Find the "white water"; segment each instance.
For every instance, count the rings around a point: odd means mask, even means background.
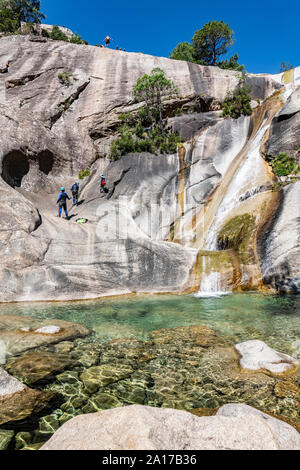
[[[240,198],[249,190],[257,187],[257,183],[261,174],[264,170],[264,165],[263,160],[260,154],[260,147],[266,132],[270,125],[268,125],[264,122],[253,141],[250,149],[244,162],[235,175],[217,211],[215,215],[214,222],[208,233],[205,246],[206,250],[217,250],[217,235],[218,231],[221,227],[230,213],[242,202]]]
[[[231,293],[231,291],[226,291],[222,290],[221,273],[212,270],[209,274],[206,274],[206,256],[203,256],[202,266],[202,270],[203,276],[201,284],[200,289],[195,295],[195,297],[217,297]]]
[[[264,161],[260,154],[260,148],[265,135],[272,123],[267,123],[267,117],[262,124],[251,145],[245,160],[240,167],[233,178],[216,212],[213,223],[207,234],[204,249],[209,251],[213,251],[217,250],[217,236],[220,229],[225,222],[231,212],[238,206],[250,197],[255,197],[263,186],[260,183],[260,176],[264,171]],[[223,295],[229,293],[221,290],[221,274],[213,271],[208,274],[205,271],[205,257],[203,257],[203,278],[199,292],[195,295],[196,297],[215,296]],[[294,90],[296,81],[300,82],[300,67],[294,70],[292,83],[285,84],[284,101],[288,100]],[[284,73],[271,77],[276,79],[283,85]]]

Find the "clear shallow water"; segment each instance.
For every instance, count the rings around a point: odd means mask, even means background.
[[[210,326],[230,339],[233,343],[253,339],[261,339],[270,346],[300,358],[300,296],[273,296],[254,293],[246,294],[236,294],[218,297],[197,298],[193,296],[161,295],[135,296],[84,302],[5,304],[0,305],[0,314],[7,314],[32,316],[43,319],[60,319],[80,323],[93,330],[95,340],[133,337],[140,339],[147,339],[149,333],[154,330],[179,326],[200,325]]]

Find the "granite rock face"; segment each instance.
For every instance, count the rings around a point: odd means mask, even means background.
[[[83,299],[134,292],[180,292],[191,287],[191,276],[197,257],[197,249],[193,244],[196,236],[193,224],[194,211],[201,211],[229,170],[232,163],[245,145],[259,118],[259,109],[254,119],[243,117],[237,120],[224,120],[220,114],[220,106],[227,92],[237,86],[240,78],[236,72],[139,54],[49,40],[34,42],[27,36],[0,37],[0,97],[0,191],[2,198],[0,236],[0,301],[49,300]],[[125,156],[115,163],[106,158],[110,145],[117,134],[120,113],[137,109],[141,105],[134,102],[132,89],[138,78],[155,67],[161,67],[179,89],[179,96],[165,103],[170,115],[168,125],[189,140],[183,150],[173,155],[134,154]],[[70,209],[71,221],[56,219],[56,201],[61,185],[68,190],[78,177],[78,171],[87,169],[91,172],[81,185],[81,205]],[[282,89],[283,84],[270,76],[250,75],[247,79],[252,87],[252,99],[263,101]],[[106,172],[108,193],[99,194],[98,176],[100,172]],[[187,229],[187,237],[178,238],[183,223]],[[58,77],[65,70],[70,78],[66,83]],[[78,225],[75,220],[81,216],[89,220],[86,224]],[[177,109],[182,109],[186,115],[175,117]]]
[[[40,450],[166,450],[259,450],[300,449],[300,437],[297,431],[289,425],[266,415],[249,407],[243,408],[239,405],[230,405],[230,409],[220,409],[216,416],[198,417],[184,411],[135,405],[76,417],[64,424]]]
[[[286,103],[273,121],[270,132],[270,136],[267,145],[267,153],[270,157],[275,156],[279,153],[286,152],[291,155],[297,154],[297,150],[300,146],[300,69],[299,67],[293,70],[295,87],[288,99]]]
[[[300,287],[300,207],[299,203],[300,197],[300,183],[299,181],[286,187],[282,190],[281,201],[273,222],[267,233],[263,244],[262,267],[262,272],[265,282],[274,286],[279,292],[286,293],[300,293]]]
[[[11,315],[0,315],[0,338],[1,344],[4,344],[5,350],[5,354],[7,358],[47,344],[54,344],[62,342],[66,340],[84,337],[90,334],[90,331],[82,325],[60,320],[41,320],[36,318]],[[49,333],[47,328],[46,333],[38,330],[46,327],[50,324],[51,327],[55,326],[60,329]]]

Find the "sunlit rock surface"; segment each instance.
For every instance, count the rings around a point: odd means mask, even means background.
[[[280,374],[288,371],[300,365],[299,362],[292,357],[288,355],[278,352],[271,348],[262,341],[256,340],[251,340],[235,345],[236,350],[241,354],[240,364],[243,369],[256,370],[264,369],[274,374]]]
[[[1,262],[0,273],[0,301],[83,299],[134,292],[180,292],[199,287],[200,279],[193,277],[198,249],[203,249],[211,228],[217,229],[212,222],[226,189],[231,188],[238,201],[247,194],[254,195],[273,182],[274,177],[257,152],[268,129],[263,127],[274,109],[281,106],[279,95],[284,86],[283,77],[251,74],[246,78],[252,87],[252,99],[263,103],[256,107],[254,117],[224,120],[220,112],[221,104],[228,91],[235,89],[239,81],[237,72],[139,54],[49,40],[35,42],[28,36],[10,36],[0,40],[0,100],[0,191],[4,202],[1,208],[0,245]],[[160,67],[179,89],[179,96],[165,103],[170,117],[168,125],[188,139],[183,150],[174,155],[155,156],[150,154],[128,155],[115,162],[109,162],[107,155],[112,139],[116,136],[120,113],[136,109],[132,89],[138,78],[155,67]],[[68,188],[78,177],[78,171],[87,169],[92,173],[81,184],[81,205],[69,211],[72,218],[68,221],[56,218],[56,202],[60,186]],[[257,256],[252,265],[243,268],[232,287],[259,288],[262,282]],[[245,194],[235,194],[234,176],[241,164],[254,157],[252,166],[246,166],[240,175],[253,176],[243,184]],[[108,193],[100,196],[97,180],[100,172],[106,173]],[[269,202],[270,196],[258,197],[251,210],[259,209]],[[70,75],[70,83],[62,83],[58,75],[66,70]],[[87,217],[88,222],[80,226],[75,222],[78,217]],[[257,218],[257,228],[263,225],[264,214]],[[254,154],[252,145],[246,147],[250,137],[256,145]],[[183,109],[184,116],[175,117],[177,109]],[[204,208],[210,216],[202,223]],[[295,109],[296,94],[292,103],[285,106]],[[295,70],[294,86],[298,86],[298,76]],[[195,221],[196,214],[200,216],[199,226]],[[214,197],[218,187],[220,197]],[[244,158],[237,158],[242,151]],[[274,100],[266,100],[275,94]]]
[[[231,405],[229,409],[220,409],[216,416],[204,417],[200,418],[180,410],[162,409],[134,405],[127,407],[114,409],[76,417],[64,424],[40,450],[48,450],[174,450],[261,450],[300,450],[300,435],[290,426],[249,407],[240,410],[240,405]]]

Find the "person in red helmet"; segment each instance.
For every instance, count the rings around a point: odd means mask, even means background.
[[[106,38],[102,41],[105,42],[105,47],[109,47],[110,41],[113,41],[113,39],[108,36],[106,36]]]

